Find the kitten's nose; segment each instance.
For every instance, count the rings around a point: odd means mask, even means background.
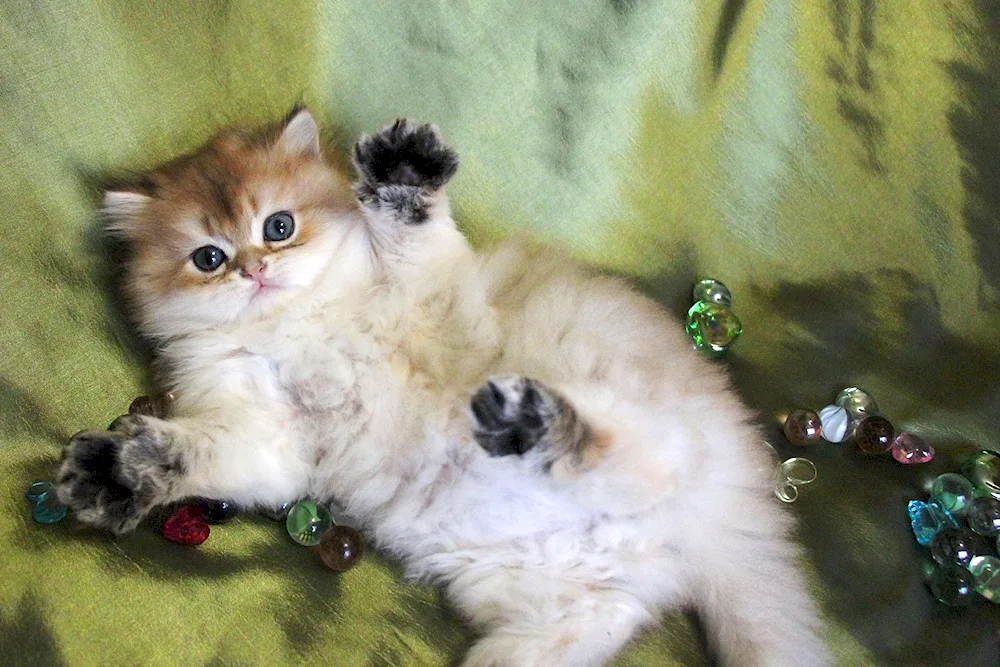
[[[263,261],[255,260],[247,262],[246,264],[240,266],[240,274],[245,278],[252,280],[256,280],[262,276],[266,268],[266,265]]]

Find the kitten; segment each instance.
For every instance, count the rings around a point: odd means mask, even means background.
[[[58,496],[85,522],[119,533],[133,529],[152,507],[194,496],[230,499],[245,507],[271,507],[303,497],[339,500],[381,548],[402,560],[413,577],[442,584],[455,607],[484,634],[466,657],[465,665],[596,665],[608,661],[634,634],[666,611],[695,606],[708,628],[712,647],[727,665],[824,665],[829,660],[788,533],[792,522],[770,493],[769,457],[722,371],[693,351],[677,322],[621,282],[586,271],[549,250],[514,243],[477,255],[456,228],[442,188],[459,164],[433,128],[401,121],[356,144],[353,159],[361,181],[353,188],[323,159],[315,119],[303,109],[271,134],[226,130],[201,150],[152,174],[144,190],[106,193],[105,213],[134,249],[126,285],[142,331],[156,342],[166,388],[177,396],[170,417],[121,416],[110,431],[82,431],[69,442],[58,478]]]

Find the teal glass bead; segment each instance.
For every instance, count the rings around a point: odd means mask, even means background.
[[[981,555],[973,558],[968,567],[973,579],[975,590],[987,599],[1000,605],[1000,558],[988,555]]]
[[[987,450],[983,450],[963,462],[960,469],[963,475],[979,490],[1000,500],[1000,454]]]
[[[332,523],[330,514],[326,507],[311,501],[299,501],[289,510],[286,522],[286,530],[293,540],[305,546],[314,546],[318,545],[323,534],[331,527]]]
[[[849,418],[846,437],[853,437],[858,426],[865,418],[879,414],[879,408],[873,397],[866,391],[858,387],[847,387],[837,395],[834,404],[845,409]]]
[[[726,307],[707,301],[699,301],[692,306],[688,313],[686,330],[698,350],[717,355],[723,354],[726,350],[742,333],[742,325],[737,317]]]
[[[915,538],[920,545],[927,546],[940,530],[950,527],[957,527],[957,523],[947,510],[942,507],[937,501],[932,500],[928,502],[913,500],[908,503],[908,513]]]
[[[972,483],[966,478],[956,473],[946,473],[939,476],[934,480],[931,490],[931,496],[953,515],[963,514],[969,502],[974,496],[974,488]]]
[[[990,496],[985,496],[972,499],[966,509],[966,519],[971,529],[978,534],[986,536],[997,535],[1000,531],[1000,501]]]
[[[722,282],[712,279],[705,279],[698,282],[692,290],[693,302],[706,301],[731,309],[732,305],[732,297],[730,291]]]
[[[974,580],[972,573],[963,567],[953,566],[938,569],[932,574],[929,583],[930,590],[936,599],[949,606],[967,606],[973,602]]]
[[[55,490],[54,483],[47,481],[34,482],[25,493],[25,498],[30,502],[35,503],[46,494]]]
[[[35,522],[42,524],[53,524],[63,520],[66,516],[68,511],[68,507],[60,503],[55,493],[44,493],[36,502],[32,512],[32,516]]]

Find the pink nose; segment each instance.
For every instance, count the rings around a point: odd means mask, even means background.
[[[261,262],[254,262],[240,267],[240,273],[245,278],[253,280],[257,280],[263,277],[263,274],[266,268],[265,264]]]

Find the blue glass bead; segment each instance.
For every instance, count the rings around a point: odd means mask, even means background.
[[[319,544],[322,536],[331,526],[332,522],[330,514],[325,506],[311,501],[299,501],[289,511],[286,521],[286,529],[293,540],[305,546],[315,546]]]
[[[54,491],[55,488],[53,483],[48,481],[34,482],[25,493],[25,498],[32,503],[36,502],[47,493]]]
[[[41,524],[54,524],[64,519],[67,515],[68,507],[59,502],[58,499],[54,493],[45,493],[37,500],[32,513],[33,520]]]
[[[908,511],[913,532],[918,543],[924,546],[928,545],[939,530],[949,527],[957,527],[957,523],[947,510],[934,500],[927,502],[913,500],[908,503]]]
[[[287,502],[273,508],[265,508],[260,510],[262,514],[263,514],[270,519],[277,521],[286,521],[290,509],[296,503],[292,502]]]
[[[939,476],[934,480],[931,491],[931,496],[953,515],[962,514],[973,497],[975,489],[972,483],[966,478],[956,473],[946,473]]]
[[[981,595],[992,602],[1000,604],[1000,558],[988,555],[974,557],[969,564],[968,568],[973,577],[975,588]]]
[[[941,602],[950,606],[967,606],[973,602],[974,580],[972,573],[961,567],[953,566],[939,569],[932,574],[929,584],[932,594]]]
[[[722,306],[728,309],[732,307],[732,297],[730,291],[722,282],[712,279],[705,279],[697,283],[692,290],[693,302],[706,301],[711,302]]]
[[[239,510],[232,502],[223,500],[203,499],[200,503],[203,509],[203,517],[207,522],[217,524],[223,524],[228,522],[237,516]]]

